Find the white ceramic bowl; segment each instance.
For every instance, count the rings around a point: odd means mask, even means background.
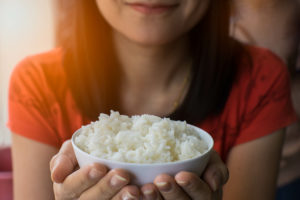
[[[72,137],[72,143],[73,147],[78,163],[80,167],[95,163],[99,163],[103,164],[109,168],[109,169],[120,168],[124,169],[131,173],[132,177],[132,183],[138,185],[143,185],[147,183],[152,183],[156,176],[160,174],[165,173],[170,175],[174,175],[181,171],[188,171],[196,173],[200,176],[205,168],[208,162],[214,143],[213,139],[208,133],[201,129],[194,126],[190,125],[188,126],[192,127],[208,145],[208,148],[203,154],[196,157],[188,160],[180,161],[165,163],[143,164],[131,163],[120,162],[111,160],[103,159],[97,157],[89,154],[83,151],[78,147],[76,145],[74,141],[76,136],[80,134],[80,129],[75,132]]]

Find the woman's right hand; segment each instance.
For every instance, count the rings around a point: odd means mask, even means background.
[[[70,140],[67,140],[62,146],[58,154],[55,155],[51,160],[50,164],[51,176],[53,183],[53,187],[56,200],[72,200],[76,199],[91,200],[97,199],[102,200],[111,199],[115,200],[124,199],[139,199],[140,192],[138,186],[129,185],[130,177],[128,173],[121,169],[116,169],[109,171],[104,165],[98,164],[94,164],[78,169],[78,165]]]

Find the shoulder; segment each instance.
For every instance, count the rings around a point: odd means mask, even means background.
[[[264,48],[253,46],[248,45],[244,47],[245,51],[245,52],[240,63],[239,68],[239,76],[245,80],[245,78],[252,79],[258,79],[265,80],[262,82],[268,83],[266,82],[271,81],[278,78],[282,76],[288,77],[289,76],[287,68],[284,63],[279,57],[269,50]]]
[[[241,131],[242,132],[238,143],[245,141],[252,137],[261,136],[271,133],[284,127],[295,121],[296,118],[292,104],[291,99],[290,76],[287,68],[283,62],[274,54],[270,51],[266,49],[250,46],[246,47],[249,57],[250,55],[250,64],[243,63],[240,67],[241,71],[240,75],[238,78],[238,83],[234,86],[235,90],[233,93],[232,99],[237,99],[237,105],[239,105],[239,120]]]
[[[255,109],[251,106],[261,105],[261,101],[266,100],[271,101],[275,101],[283,96],[287,97],[290,96],[290,75],[286,66],[281,59],[274,54],[270,50],[258,47],[250,46],[245,46],[245,54],[240,63],[239,68],[237,79],[233,87],[234,90],[238,91],[239,96],[240,94],[241,101],[247,102],[247,106],[246,110],[250,110]]]
[[[62,60],[63,54],[62,49],[57,48],[50,51],[34,55],[29,56],[20,61],[13,70],[10,78],[9,91],[9,101],[12,102],[25,102],[23,101],[30,102],[32,101],[37,102],[43,102],[51,105],[57,101],[57,91],[65,91],[66,85],[65,77],[63,67]]]
[[[281,59],[274,54],[270,50],[258,47],[250,46],[245,46],[245,52],[239,66],[237,78],[233,87],[233,89],[240,90],[239,94],[244,94],[244,98],[246,101],[250,101],[254,98],[263,98],[263,96],[267,96],[271,98],[276,99],[276,95],[282,94],[290,91],[290,76],[287,68]]]
[[[13,70],[11,76],[11,82],[21,82],[29,84],[30,82],[34,82],[39,81],[39,86],[43,86],[40,84],[43,84],[48,81],[46,80],[60,74],[61,75],[63,71],[62,60],[63,53],[62,49],[58,48],[52,50],[38,54],[28,56],[19,62]]]
[[[60,101],[64,100],[66,84],[63,77],[62,56],[62,51],[59,49],[56,49],[43,53],[26,57],[15,67],[11,75],[9,87],[8,110],[8,122],[7,124],[11,131],[15,133],[37,141],[57,147],[61,144],[61,138],[58,134],[59,127],[57,126],[59,118],[58,117],[61,112],[60,107],[57,107]]]
[[[287,68],[281,60],[277,56],[267,49],[251,46],[245,46],[245,52],[239,66],[237,75],[231,91],[222,113],[216,116],[212,124],[216,127],[220,124],[222,124],[218,133],[216,129],[215,137],[218,138],[221,149],[222,138],[226,137],[223,155],[225,158],[231,147],[254,140],[270,134],[290,124],[295,121],[295,114],[291,102],[290,83],[289,74]]]
[[[62,50],[59,48],[58,48],[42,53],[29,56],[28,56],[19,62],[14,69],[12,73],[12,79],[14,76],[18,76],[31,75],[31,78],[41,75],[42,72],[50,71],[57,71],[62,68]]]

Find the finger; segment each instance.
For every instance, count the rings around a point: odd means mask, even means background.
[[[167,200],[171,200],[178,199],[182,200],[189,199],[188,195],[178,186],[173,177],[170,176],[166,174],[161,174],[155,178],[154,183],[160,192],[163,198]]]
[[[55,189],[56,197],[60,197],[60,199],[73,199],[77,198],[86,190],[94,185],[103,177],[104,177],[107,172],[107,168],[105,166],[98,164],[93,164],[88,166],[87,166],[80,169],[76,171],[67,177],[62,184],[54,184]]]
[[[77,162],[72,146],[70,139],[69,141],[64,142],[58,154],[53,157],[50,162],[50,168],[52,181],[58,183],[62,183],[66,177],[72,173],[77,166]]]
[[[129,185],[131,186],[126,186],[123,188],[122,189],[119,193],[112,198],[112,200],[139,200],[140,196],[140,192],[138,187],[136,186]]]
[[[147,184],[143,186],[142,186],[141,190],[142,194],[142,198],[145,200],[160,200],[163,198],[160,195],[158,190],[154,184]]]
[[[104,177],[93,187],[85,191],[80,197],[80,199],[84,200],[89,199],[95,199],[104,200],[113,198],[124,186],[128,184],[130,180],[130,176],[129,175],[125,170],[119,169],[115,169],[113,170],[112,170]]]
[[[200,199],[198,200],[205,199],[212,199],[212,192],[207,184],[199,178],[196,174],[188,172],[181,172],[177,174],[176,173],[175,180],[179,186],[180,185],[187,194],[194,200]]]
[[[211,155],[211,157],[207,167],[204,173],[203,178],[206,183],[210,185],[211,190],[215,192],[216,191],[222,188],[223,185],[228,181],[229,177],[229,173],[228,169],[217,153],[218,152],[213,151]]]

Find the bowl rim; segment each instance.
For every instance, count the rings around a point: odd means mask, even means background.
[[[209,146],[207,150],[203,153],[193,158],[184,160],[180,160],[172,162],[156,163],[133,163],[118,161],[101,158],[90,154],[84,151],[78,147],[75,143],[75,138],[80,132],[81,128],[75,131],[73,135],[72,134],[71,142],[74,150],[74,154],[77,150],[78,151],[86,156],[87,156],[98,162],[108,162],[111,164],[129,166],[142,166],[146,167],[147,166],[151,167],[156,166],[160,166],[164,165],[165,166],[169,166],[177,164],[182,164],[190,162],[197,160],[201,157],[204,157],[208,155],[213,149],[214,145],[214,141],[212,137],[209,133],[202,129],[196,126],[190,124],[186,124],[190,127],[198,131],[196,132],[204,135],[208,138],[209,144],[208,143]]]

